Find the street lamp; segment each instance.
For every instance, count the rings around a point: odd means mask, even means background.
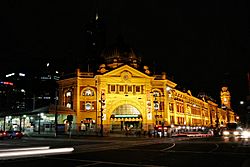
[[[25,132],[25,127],[26,115],[23,115],[23,127],[22,131]]]
[[[156,114],[155,117],[155,122],[156,120],[154,130],[154,136],[157,135],[157,128],[158,122],[157,117],[158,119],[158,113],[159,105],[157,100],[157,96],[158,96],[157,92],[153,92],[154,99],[153,104],[154,102],[154,110]]]
[[[55,137],[57,137],[57,132],[58,134],[57,130],[58,132],[58,117],[57,104],[58,97],[57,94],[57,89],[55,92]]]
[[[38,113],[38,134],[40,134],[40,125],[41,113]]]
[[[100,132],[100,133],[103,138],[103,111],[105,107],[105,94],[102,90],[101,96],[101,100],[99,101],[101,104],[101,113],[100,120],[101,118],[100,122],[101,120],[101,124],[100,127],[101,125],[100,129],[101,127]]]

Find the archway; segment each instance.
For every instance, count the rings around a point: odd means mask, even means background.
[[[113,133],[114,132],[120,132],[128,130],[135,131],[140,131],[142,128],[142,115],[139,110],[135,107],[129,104],[123,104],[114,109],[112,113],[110,119]]]

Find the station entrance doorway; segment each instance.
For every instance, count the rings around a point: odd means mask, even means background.
[[[111,127],[111,131],[113,132],[117,132],[117,133],[129,130],[132,131],[139,131],[142,129],[142,125],[143,121],[142,115],[138,109],[133,106],[129,104],[123,104],[125,105],[118,106],[112,113],[111,118],[110,116]]]

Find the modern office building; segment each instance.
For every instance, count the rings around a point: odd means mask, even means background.
[[[43,111],[47,112],[49,107],[56,104],[57,97],[56,90],[57,90],[56,81],[59,80],[59,72],[53,70],[48,62],[44,67],[40,68],[41,72],[31,72],[27,73],[15,72],[7,74],[0,83],[0,129],[9,130],[9,129],[26,130],[35,128],[35,126],[37,130],[40,115]],[[46,117],[50,123],[54,121],[54,116]],[[43,124],[44,120],[42,120],[40,124]]]

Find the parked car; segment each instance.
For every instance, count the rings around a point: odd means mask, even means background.
[[[4,139],[8,137],[7,136],[6,131],[0,130],[0,139]]]
[[[14,139],[20,139],[24,136],[23,132],[15,130],[8,130],[10,131],[6,131],[6,134],[7,138]]]

